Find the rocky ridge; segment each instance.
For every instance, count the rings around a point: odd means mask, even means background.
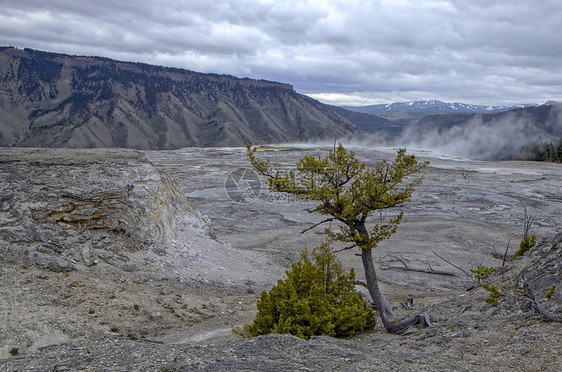
[[[101,147],[115,147],[145,149],[175,149],[190,146],[240,146],[249,143],[265,143],[299,141],[322,137],[331,138],[348,135],[358,130],[341,111],[295,92],[291,85],[261,80],[242,79],[226,75],[204,74],[186,70],[136,63],[119,62],[105,58],[81,57],[31,50],[0,47],[0,146],[96,148]]]
[[[422,101],[396,102],[388,104],[382,104],[359,106],[342,106],[354,111],[369,113],[422,113],[428,115],[435,114],[484,113],[499,112],[513,110],[521,108],[533,107],[547,105],[555,105],[559,103],[555,101],[546,101],[535,104],[498,105],[478,105],[455,102],[444,102],[437,100],[420,100]]]

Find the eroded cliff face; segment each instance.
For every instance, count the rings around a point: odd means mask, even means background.
[[[181,189],[164,174],[156,170],[144,157],[142,153],[129,150],[59,150],[37,149],[2,149],[0,155],[0,252],[5,260],[13,260],[31,263],[61,271],[73,270],[81,266],[91,267],[103,262],[107,264],[121,266],[131,260],[131,253],[143,251],[145,256],[153,254],[161,257],[180,247],[172,244],[179,239],[185,241],[191,237],[201,239],[201,244],[219,245],[205,216],[191,207]]]
[[[248,143],[267,143],[296,141],[322,137],[331,138],[350,135],[359,129],[346,118],[356,115],[327,105],[295,92],[290,85],[267,81],[236,78],[232,76],[196,73],[192,71],[133,63],[120,62],[104,58],[67,56],[60,54],[0,47],[0,146],[95,148],[175,149],[190,146],[244,146]]]

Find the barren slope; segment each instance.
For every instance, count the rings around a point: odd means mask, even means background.
[[[225,75],[203,74],[185,70],[134,63],[120,62],[104,58],[70,56],[27,49],[0,48],[0,146],[55,147],[118,147],[142,149],[171,149],[189,146],[217,146],[280,142],[347,135],[358,129],[343,115],[329,106],[295,92],[290,85],[260,80],[241,79]]]

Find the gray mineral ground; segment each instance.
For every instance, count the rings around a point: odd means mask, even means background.
[[[299,234],[323,218],[305,211],[309,203],[270,193],[251,175],[243,148],[194,148],[165,151],[45,149],[1,148],[0,159],[0,371],[267,371],[478,370],[562,370],[562,326],[538,313],[528,301],[510,291],[493,306],[483,302],[489,294],[463,272],[481,266],[500,266],[509,241],[509,258],[517,250],[522,237],[525,212],[536,217],[532,230],[538,237],[538,246],[495,272],[491,279],[515,290],[530,282],[540,305],[552,313],[562,314],[562,234],[562,167],[550,163],[473,161],[417,151],[416,156],[431,162],[410,203],[403,208],[404,219],[395,235],[376,249],[374,255],[382,290],[397,306],[410,293],[414,295],[413,309],[396,308],[399,317],[428,308],[434,326],[399,336],[388,334],[379,322],[374,330],[344,340],[317,336],[308,342],[288,335],[270,335],[247,339],[233,338],[230,328],[252,322],[259,294],[275,284],[303,248],[313,249],[323,238],[322,228]],[[330,147],[294,145],[262,148],[258,154],[284,169],[304,155],[324,156]],[[349,147],[369,166],[379,159],[392,159],[394,149]],[[359,279],[363,272],[354,250],[337,254],[346,268],[354,267]],[[400,270],[404,266],[453,272],[454,277]],[[558,286],[550,301],[544,297],[553,284]],[[236,192],[237,183],[251,194]]]

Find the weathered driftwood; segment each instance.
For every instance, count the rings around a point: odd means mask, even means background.
[[[402,307],[406,309],[411,309],[413,306],[413,300],[414,296],[411,294],[409,294],[401,303]]]
[[[562,314],[556,314],[549,311],[537,301],[533,291],[528,284],[525,284],[523,294],[537,312],[551,321],[562,322]]]
[[[386,267],[381,267],[382,270],[387,270],[392,269],[406,271],[419,272],[423,273],[439,275],[452,276],[457,276],[455,273],[448,271],[429,269],[411,267],[393,266],[384,266]]]

